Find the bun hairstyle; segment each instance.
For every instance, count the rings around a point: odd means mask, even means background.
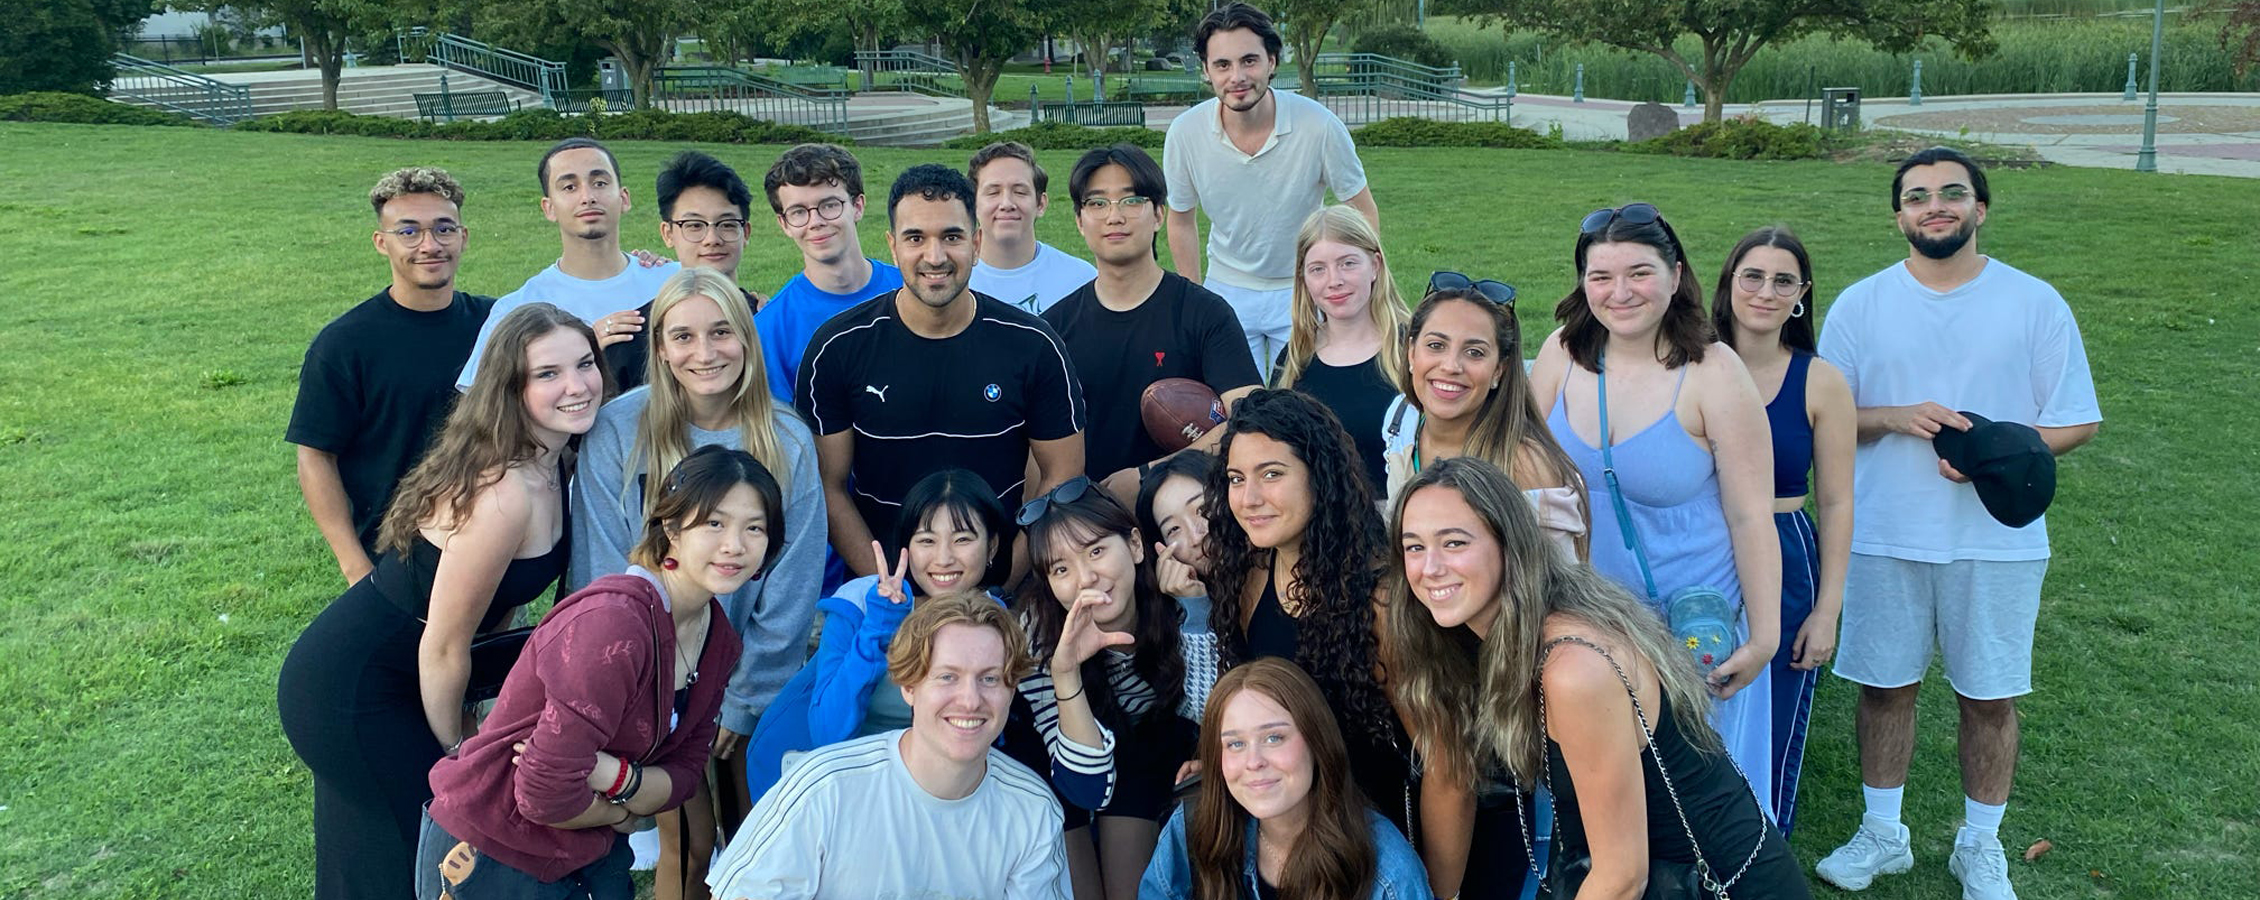
[[[739,484],[751,485],[759,497],[770,536],[755,579],[764,576],[783,550],[782,493],[776,478],[757,459],[745,452],[709,443],[692,452],[669,472],[645,519],[642,537],[628,555],[633,564],[656,570],[671,551],[674,538],[687,525],[709,516]]]

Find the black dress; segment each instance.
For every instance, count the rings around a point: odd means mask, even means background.
[[[1700,752],[1686,739],[1673,715],[1669,696],[1662,696],[1659,710],[1650,714],[1654,740],[1689,823],[1695,828],[1702,855],[1722,880],[1733,875],[1751,855],[1753,843],[1761,843],[1748,871],[1728,890],[1731,898],[1790,900],[1810,897],[1810,889],[1799,865],[1778,830],[1761,813],[1748,786],[1725,755]],[[1652,860],[1692,865],[1696,856],[1654,756],[1643,748],[1641,755],[1646,806],[1648,852]],[[1547,758],[1556,819],[1554,867],[1591,856],[1573,782],[1557,743],[1547,739]],[[1651,878],[1664,874],[1662,868],[1651,866]]]
[[[288,654],[279,676],[278,703],[284,733],[315,776],[316,898],[401,900],[414,895],[415,854],[422,805],[432,798],[428,770],[444,754],[424,715],[417,673],[417,652],[441,550],[419,536],[410,554],[380,555],[372,572],[329,605],[309,626]],[[510,561],[478,629],[483,634],[509,621],[512,610],[536,598],[557,581],[565,566],[568,542],[562,538],[545,555]]]
[[[1388,408],[1401,395],[1397,386],[1389,382],[1371,358],[1346,366],[1332,366],[1313,355],[1291,388],[1315,398],[1336,414],[1355,446],[1377,499],[1384,497],[1386,485],[1384,423]]]

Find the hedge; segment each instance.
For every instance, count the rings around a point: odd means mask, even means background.
[[[0,121],[8,121],[161,126],[184,126],[198,124],[185,116],[81,94],[58,92],[30,92],[0,96]]]
[[[1120,143],[1130,143],[1152,151],[1160,151],[1167,134],[1163,131],[1135,126],[1126,126],[1099,128],[1061,123],[1047,122],[1008,131],[963,136],[946,141],[941,145],[947,149],[978,149],[996,141],[1018,141],[1038,150],[1083,150]]]
[[[1393,117],[1363,126],[1351,132],[1355,141],[1361,147],[1482,147],[1517,149],[1559,149],[1565,146],[1561,140],[1501,122],[1442,122],[1412,117]]]
[[[1827,132],[1816,126],[1805,124],[1780,125],[1761,120],[1737,118],[1685,127],[1654,139],[1622,145],[1623,151],[1691,157],[1761,160],[1816,159],[1827,155],[1832,143]]]
[[[843,137],[803,126],[779,124],[733,112],[672,113],[654,109],[640,109],[616,114],[564,115],[546,108],[523,109],[491,121],[464,121],[436,124],[410,119],[361,115],[335,110],[298,110],[239,124],[238,130],[325,135],[349,135],[472,141],[509,140],[560,140],[568,137],[587,136],[610,140],[653,140],[708,143],[789,144],[808,142],[850,143]]]

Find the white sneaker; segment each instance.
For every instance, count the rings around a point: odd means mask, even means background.
[[[1997,836],[1980,833],[1964,825],[1958,830],[1953,851],[1949,861],[1949,870],[1963,885],[1962,900],[2017,900],[2009,880],[2004,850]]]
[[[1913,861],[1910,845],[1910,832],[1904,825],[1864,816],[1861,826],[1848,842],[1831,853],[1816,865],[1816,874],[1829,883],[1845,890],[1856,891],[1866,889],[1878,875],[1904,873],[1912,869]]]

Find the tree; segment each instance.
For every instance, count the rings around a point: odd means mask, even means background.
[[[1094,89],[1098,97],[1105,98],[1104,74],[1110,48],[1126,42],[1129,38],[1159,26],[1166,8],[1165,0],[1055,0],[1045,5],[1042,25],[1052,32],[1070,37],[1080,47],[1085,62],[1097,81]],[[1124,61],[1126,67],[1131,61],[1132,55],[1125,46]]]
[[[1367,14],[1375,4],[1375,0],[1272,0],[1267,9],[1282,29],[1287,44],[1292,48],[1304,96],[1317,97],[1316,65],[1326,37],[1343,18]]]
[[[1906,52],[1933,35],[1948,40],[1964,57],[1979,58],[1996,48],[1988,27],[1989,0],[1684,0],[1664,7],[1636,0],[1444,0],[1433,11],[1472,14],[1490,21],[1541,30],[1570,41],[1588,41],[1662,57],[1673,64],[1705,94],[1704,122],[1720,121],[1725,96],[1735,76],[1765,45],[1815,33],[1863,41],[1887,52]],[[1683,36],[1700,42],[1700,57],[1691,59],[1676,47]]]
[[[558,45],[577,39],[587,41],[618,58],[638,107],[650,106],[655,71],[671,57],[675,39],[696,29],[718,6],[696,0],[476,0],[475,18],[482,36],[490,34],[506,43]]]
[[[0,94],[34,91],[93,93],[106,87],[115,74],[111,56],[120,49],[116,38],[151,13],[151,0],[0,0],[0,18],[10,25],[0,31]]]
[[[991,131],[988,108],[1001,67],[1008,59],[1036,43],[1041,37],[1041,21],[1028,0],[923,0],[906,6],[906,25],[913,30],[935,36],[955,59],[972,105],[975,131],[982,134]]]
[[[907,17],[904,0],[756,0],[749,8],[753,12],[743,20],[750,25],[765,25],[779,43],[799,37],[829,33],[844,26],[854,35],[854,47],[860,51],[880,51],[883,40],[903,27]],[[875,84],[875,71],[867,65],[862,67],[865,88]]]
[[[2224,4],[2226,15],[2219,34],[2220,45],[2231,52],[2233,69],[2240,78],[2250,72],[2260,61],[2260,0],[2231,0]]]
[[[217,14],[224,9],[233,9],[246,16],[254,26],[280,25],[304,41],[306,54],[318,70],[322,80],[324,109],[336,109],[339,82],[349,39],[366,29],[384,24],[387,14],[384,0],[188,0],[171,4],[174,8],[199,10]]]

